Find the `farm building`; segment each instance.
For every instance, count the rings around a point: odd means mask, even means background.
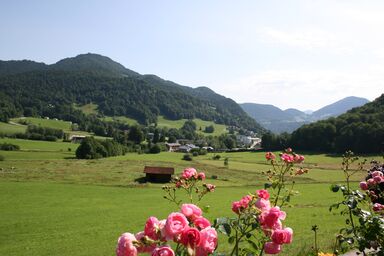
[[[166,146],[169,152],[174,152],[178,151],[180,146],[182,145],[178,143],[166,143]]]
[[[146,172],[146,180],[152,182],[156,182],[163,183],[170,182],[171,179],[173,174],[174,174],[174,168],[170,167],[157,167],[145,166],[144,171],[145,174]]]

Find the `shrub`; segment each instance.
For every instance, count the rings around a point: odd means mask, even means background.
[[[0,161],[4,161],[5,159],[6,158],[2,155],[0,155]]]
[[[214,160],[218,160],[222,157],[220,155],[216,155],[216,154],[211,158]]]
[[[0,144],[0,150],[11,151],[16,151],[20,150],[20,147],[17,145],[12,144],[8,143],[2,143],[4,144]]]
[[[197,156],[199,156],[199,152],[195,151],[191,154],[196,157]]]
[[[192,159],[191,155],[187,153],[188,154],[184,154],[182,160],[188,161],[192,161]]]
[[[161,152],[160,146],[156,144],[154,144],[154,146],[153,144],[149,150],[149,153],[153,154],[157,154]]]

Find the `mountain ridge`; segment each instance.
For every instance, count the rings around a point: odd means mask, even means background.
[[[96,103],[99,107],[99,112],[104,115],[123,115],[134,118],[143,124],[156,122],[157,116],[162,115],[170,119],[197,118],[246,129],[261,133],[265,131],[255,120],[248,116],[236,102],[229,98],[218,94],[206,87],[192,88],[175,83],[150,74],[142,75],[129,69],[107,57],[97,54],[87,53],[64,59],[50,65],[29,61],[0,61],[0,97],[7,106],[2,111],[8,113],[0,113],[0,118],[13,117],[16,113],[23,114],[27,110],[42,116],[54,116],[54,110],[59,111],[74,103],[79,104]]]
[[[361,106],[369,102],[367,99],[354,96],[349,96],[314,111],[310,114],[306,114],[305,112],[292,108],[284,110],[269,104],[245,103],[239,104],[243,109],[246,112],[259,123],[267,129],[275,133],[292,132],[301,126],[306,124],[331,117],[334,117],[344,113],[353,108]]]

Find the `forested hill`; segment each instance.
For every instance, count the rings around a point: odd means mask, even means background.
[[[295,149],[308,150],[313,150],[327,152],[344,152],[347,150],[351,150],[355,152],[370,153],[382,153],[384,150],[384,94],[372,102],[366,104],[360,107],[354,108],[346,113],[341,115],[336,118],[331,118],[303,126],[292,133],[291,142]]]
[[[99,113],[109,116],[127,116],[135,119],[144,124],[156,122],[157,116],[162,115],[169,119],[196,118],[213,121],[223,124],[236,126],[258,132],[264,132],[263,128],[244,112],[238,104],[230,99],[219,95],[207,88],[201,87],[195,89],[164,80],[154,75],[141,75],[104,56],[93,54],[83,54],[73,58],[68,58],[51,65],[29,61],[0,61],[0,119],[4,121],[11,117],[21,115],[36,115],[54,117],[60,114],[71,112],[74,104],[83,105],[89,103],[97,104]]]

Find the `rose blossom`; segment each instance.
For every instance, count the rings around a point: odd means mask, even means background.
[[[269,242],[265,243],[264,247],[264,251],[268,254],[277,254],[281,251],[281,247],[280,245],[273,242]]]
[[[373,178],[378,177],[383,177],[383,173],[379,171],[373,171],[375,172],[371,172],[373,173],[371,174]]]
[[[367,182],[363,181],[361,182],[360,183],[360,188],[363,190],[368,190],[368,186]]]
[[[154,256],[175,256],[175,254],[173,250],[168,246],[161,246],[159,247],[158,247],[153,250],[151,255]]]
[[[199,174],[198,172],[198,179],[200,180],[204,180],[206,177],[204,172],[200,172]]]
[[[378,204],[380,203],[376,203],[374,204],[372,209],[374,210],[372,211],[379,212],[381,211],[384,210],[384,205]]]
[[[368,186],[375,186],[376,184],[375,180],[372,178],[368,179],[367,182]]]
[[[215,229],[211,227],[208,227],[200,231],[200,243],[197,249],[197,252],[201,251],[200,252],[198,255],[206,255],[212,253],[213,253],[216,248],[217,244],[217,233]],[[205,254],[202,253],[204,252]]]
[[[158,240],[159,238],[158,232],[159,230],[159,220],[155,217],[149,217],[147,221],[146,222],[144,230],[145,235],[154,240]]]
[[[200,231],[195,228],[188,228],[184,230],[181,235],[180,241],[184,246],[188,246],[192,248],[195,248],[200,242]]]
[[[289,154],[283,153],[281,156],[281,158],[284,162],[289,163],[290,163],[294,162],[294,158],[293,156]]]
[[[384,178],[381,176],[376,176],[373,178],[376,183],[381,183],[382,182]]]
[[[137,241],[134,235],[130,233],[124,233],[119,237],[118,242],[118,244],[116,250],[116,255],[119,256],[136,256],[137,254],[137,250],[135,246],[134,247],[133,242]]]
[[[211,226],[210,221],[203,217],[199,217],[195,219],[194,222],[195,227],[196,227],[200,230],[204,229]]]
[[[255,202],[255,206],[262,211],[269,211],[270,207],[270,201],[262,198],[260,198]]]
[[[268,152],[265,154],[265,158],[268,160],[274,160],[275,159],[275,155],[271,152]]]
[[[232,211],[237,214],[241,214],[240,213],[244,208],[240,201],[236,201],[232,203]]]
[[[267,201],[270,197],[270,195],[268,191],[263,189],[259,190],[256,191],[259,198],[267,199]]]
[[[193,204],[183,204],[181,207],[181,213],[185,215],[187,218],[192,220],[196,218],[201,216],[202,214],[202,210],[200,208]]]
[[[204,186],[206,187],[209,192],[214,192],[216,186],[212,184],[205,184]]]
[[[306,158],[302,155],[295,154],[294,157],[294,161],[297,163],[302,163],[305,159]]]
[[[182,178],[187,179],[187,180],[191,178],[196,176],[197,174],[197,173],[196,169],[192,168],[188,168],[184,169],[182,176]]]
[[[272,237],[271,237],[273,242],[277,244],[288,244],[292,242],[293,230],[290,228],[286,228],[284,229],[278,229],[273,232]]]
[[[138,232],[140,233],[135,234],[135,238],[142,243],[139,244],[141,245],[137,247],[137,251],[140,253],[151,253],[156,246],[155,244],[146,244],[146,236],[144,232],[145,231]]]
[[[282,226],[280,220],[284,220],[286,216],[285,212],[281,211],[280,212],[280,208],[276,206],[277,207],[273,207],[268,211],[261,214],[261,223],[264,228],[276,229]]]
[[[188,226],[188,221],[184,215],[180,213],[176,212],[174,212],[169,215],[166,221],[166,223],[164,229],[164,234],[167,239],[167,240],[171,240],[182,233]]]

